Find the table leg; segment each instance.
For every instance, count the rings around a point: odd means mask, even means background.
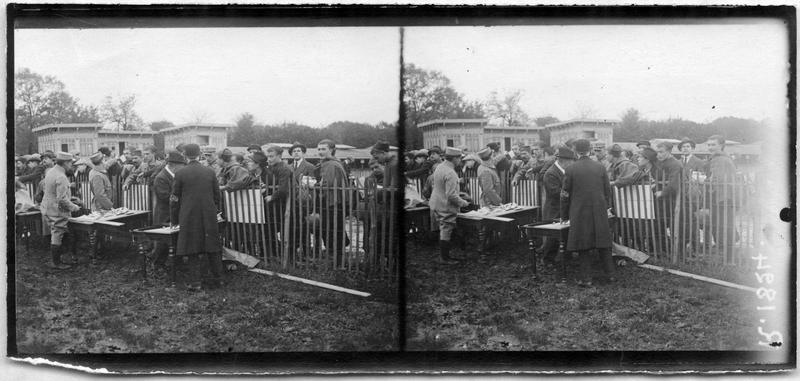
[[[22,227],[23,235],[23,236],[25,240],[26,254],[28,254],[30,250],[29,248],[30,246],[30,231],[29,227],[26,222]]]
[[[535,247],[534,236],[529,236],[531,237],[528,237],[529,250],[531,254],[532,258],[533,268],[533,274],[535,278],[537,275],[537,264],[538,262]]]
[[[97,258],[97,233],[96,229],[91,229],[88,233],[89,248],[88,249],[89,256],[94,259]]]
[[[481,224],[478,227],[478,253],[479,255],[483,255],[485,250],[487,237],[487,234],[485,225]]]
[[[559,265],[560,275],[560,282],[565,283],[567,279],[566,270],[566,266],[567,256],[565,250],[563,239],[559,239],[558,257],[562,258]]]
[[[175,287],[176,283],[176,266],[175,261],[174,248],[173,244],[170,243],[168,247],[168,259],[169,267],[171,282],[171,287]]]
[[[137,243],[139,254],[142,259],[142,269],[143,279],[147,280],[147,272],[148,260],[147,253],[144,242],[143,240],[139,240]]]

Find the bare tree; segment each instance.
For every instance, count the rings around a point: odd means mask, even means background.
[[[208,122],[210,118],[210,114],[206,111],[201,109],[193,109],[191,112],[187,122],[190,124],[200,124]]]
[[[575,113],[574,111],[575,118],[583,119],[596,117],[598,111],[588,103],[579,100],[576,104]]]
[[[501,118],[506,125],[524,125],[530,122],[530,118],[527,114],[521,107],[519,103],[524,94],[523,90],[518,89],[507,92],[501,96],[496,91],[492,91],[486,103],[486,111],[489,117],[494,118]]]
[[[100,115],[103,120],[114,125],[117,130],[140,130],[144,122],[139,116],[134,109],[136,102],[136,97],[134,93],[129,95],[120,97],[119,101],[116,103],[111,95],[106,97],[100,109]]]

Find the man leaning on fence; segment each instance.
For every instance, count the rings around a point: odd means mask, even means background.
[[[334,264],[339,267],[346,246],[350,244],[349,238],[345,231],[345,211],[342,196],[342,188],[347,186],[348,178],[343,164],[335,157],[336,145],[332,140],[324,139],[318,143],[317,150],[321,160],[317,169],[317,184],[320,209],[318,226],[315,230],[317,237],[322,237],[329,253],[333,252]]]
[[[579,157],[577,161],[566,169],[564,177],[561,210],[562,219],[570,222],[570,229],[567,244],[567,251],[578,253],[580,266],[580,278],[578,282],[578,286],[592,287],[591,273],[592,255],[596,250],[600,257],[604,274],[609,281],[614,281],[614,265],[611,252],[612,243],[608,215],[611,204],[611,189],[606,170],[603,165],[589,158],[591,147],[590,141],[583,139],[579,139],[574,143],[575,150]]]
[[[221,246],[219,238],[217,214],[220,209],[220,193],[217,179],[212,169],[199,164],[200,148],[197,144],[187,144],[184,148],[184,154],[188,161],[187,165],[175,174],[174,182],[171,197],[171,216],[170,220],[172,225],[180,224],[177,247],[177,257],[183,259],[184,263],[188,263],[190,280],[186,287],[191,290],[198,290],[201,286],[201,270],[209,280],[206,284],[210,287],[221,287],[222,266],[221,257]]]
[[[433,173],[432,178],[433,187],[429,205],[436,218],[439,227],[440,263],[447,264],[455,264],[454,259],[450,256],[451,238],[456,225],[457,216],[461,208],[468,206],[469,202],[459,197],[459,187],[458,176],[453,168],[460,164],[462,151],[451,147],[446,147],[444,154],[445,160],[437,166]]]
[[[80,210],[81,206],[72,200],[69,183],[66,173],[72,168],[73,156],[65,152],[57,152],[55,160],[55,166],[48,171],[43,182],[44,195],[41,205],[42,214],[46,218],[51,234],[51,257],[50,268],[62,270],[72,267],[61,262],[63,237],[68,233],[68,220],[73,212]]]

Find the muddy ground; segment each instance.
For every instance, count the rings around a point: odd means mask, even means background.
[[[760,350],[754,294],[629,265],[617,269],[617,282],[587,289],[578,287],[572,277],[566,285],[558,286],[554,275],[540,275],[540,279],[533,279],[529,253],[525,244],[512,242],[500,245],[483,257],[478,256],[470,244],[466,251],[456,250],[456,254],[468,258],[457,265],[436,264],[437,248],[432,241],[409,239],[407,243],[406,287],[407,307],[407,349],[412,350],[666,350]]]
[[[16,252],[16,340],[19,353],[72,353],[179,352],[380,351],[397,349],[397,306],[391,290],[377,288],[363,291],[378,291],[373,297],[363,298],[241,270],[226,272],[223,289],[190,291],[182,287],[170,288],[164,271],[159,271],[154,278],[143,280],[135,249],[124,244],[115,244],[104,259],[95,266],[84,264],[70,270],[60,271],[48,269],[49,252],[40,244],[28,253],[18,245]],[[334,276],[324,281],[337,281]]]

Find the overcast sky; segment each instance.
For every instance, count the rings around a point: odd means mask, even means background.
[[[399,64],[399,32],[396,28],[233,28],[199,29],[161,29],[15,30],[15,68],[27,67],[37,73],[55,76],[65,84],[68,92],[85,104],[99,105],[107,95],[137,94],[136,109],[145,122],[165,119],[177,124],[188,122],[198,115],[205,115],[208,122],[233,123],[242,112],[251,112],[262,124],[295,121],[315,127],[342,120],[374,124],[383,121],[398,121]]]
[[[785,110],[788,67],[787,37],[782,24],[761,22],[756,24],[676,25],[594,25],[430,28],[407,28],[404,50],[405,61],[427,69],[439,70],[452,80],[452,85],[469,99],[485,100],[493,89],[502,92],[523,89],[522,107],[532,117],[551,115],[563,120],[575,117],[579,108],[590,108],[598,118],[618,118],[629,107],[637,108],[645,118],[657,120],[672,117],[680,117],[698,122],[709,122],[719,117],[729,116],[780,121]]]

